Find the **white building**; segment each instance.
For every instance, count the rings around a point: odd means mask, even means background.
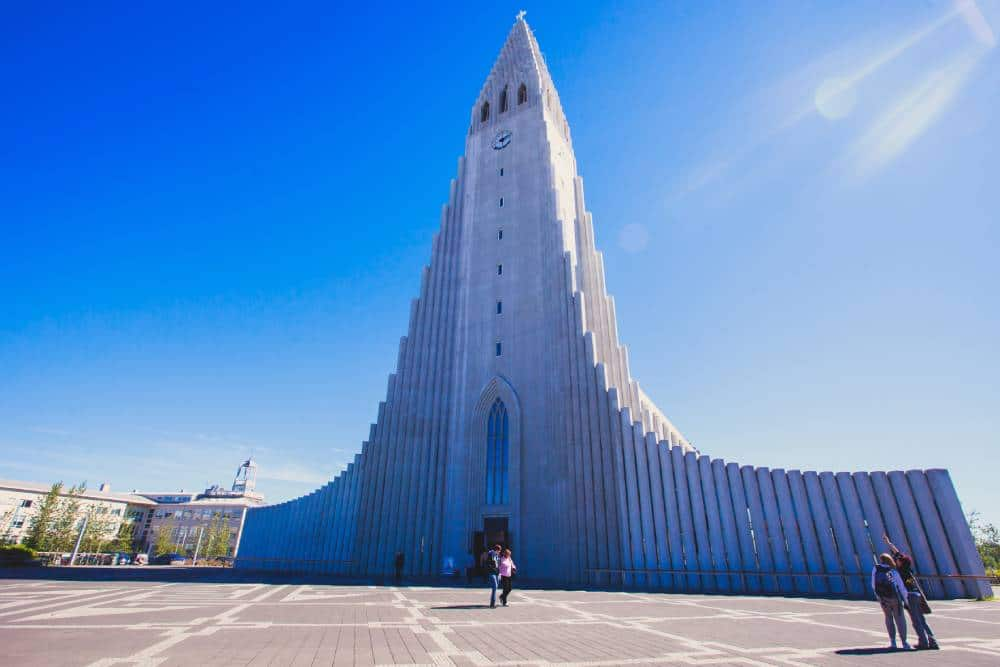
[[[160,530],[171,530],[170,541],[175,545],[178,552],[194,554],[199,547],[199,540],[204,541],[215,522],[221,519],[228,526],[230,534],[227,556],[235,556],[238,551],[247,508],[263,505],[264,497],[255,491],[256,464],[252,458],[243,462],[237,471],[231,488],[227,490],[215,485],[198,494],[182,490],[175,492],[132,492],[157,503],[154,511],[147,514],[140,543],[147,551],[153,546]]]
[[[172,541],[181,550],[193,551],[199,534],[220,517],[230,528],[229,556],[234,555],[238,549],[246,509],[263,504],[265,498],[255,491],[256,462],[248,458],[239,468],[230,491],[215,485],[199,493],[185,491],[112,493],[108,484],[102,484],[98,490],[88,489],[73,495],[80,503],[78,514],[80,519],[92,510],[102,520],[108,540],[116,536],[122,522],[134,522],[133,546],[141,551],[149,551],[159,530],[167,524],[172,531]],[[50,491],[52,485],[32,482],[0,480],[0,536],[10,543],[22,543],[42,500]],[[61,498],[69,498],[69,489],[64,487]]]
[[[11,543],[21,543],[28,532],[42,500],[51,491],[51,484],[9,480],[0,480],[0,535]],[[129,521],[141,526],[148,520],[156,503],[142,496],[126,493],[111,493],[109,485],[103,484],[96,490],[87,489],[73,496],[80,501],[80,518],[92,510],[95,515],[105,520],[107,538],[112,538],[117,534],[122,522]],[[68,488],[64,487],[61,498],[69,498]]]

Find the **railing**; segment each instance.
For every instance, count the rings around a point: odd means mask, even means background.
[[[778,582],[779,578],[801,579],[820,578],[845,580],[851,578],[858,578],[865,582],[870,580],[870,572],[811,573],[805,572],[782,572],[751,570],[689,570],[667,569],[633,569],[587,568],[585,572],[596,574],[618,575],[623,585],[626,575],[651,575],[692,576],[739,577],[741,587],[748,591],[747,577],[772,580],[777,588],[781,588]],[[1000,575],[965,575],[955,574],[933,575],[920,574],[915,576],[918,580],[955,581],[984,581],[993,585],[1000,585]]]
[[[350,566],[354,564],[353,560],[308,559],[274,558],[250,557],[246,557],[240,556],[235,559],[241,567],[253,564],[265,564],[269,563],[287,565],[294,565],[304,570],[310,570],[317,569],[316,565]]]
[[[117,565],[122,556],[127,556],[131,563],[133,552],[81,552],[76,555],[73,565],[91,565],[112,566]],[[72,552],[37,552],[37,557],[43,564],[51,566],[68,566],[72,557]]]

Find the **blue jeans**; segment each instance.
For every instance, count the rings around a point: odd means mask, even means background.
[[[496,598],[499,580],[499,574],[489,574],[489,581],[491,589],[490,606],[495,608],[496,602]]]
[[[920,593],[915,591],[910,591],[907,596],[908,610],[912,624],[918,636],[919,646],[926,647],[936,642],[934,635],[930,628],[922,611],[921,606],[922,597]]]

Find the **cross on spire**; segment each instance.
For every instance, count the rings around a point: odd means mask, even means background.
[[[519,21],[523,21],[526,14],[526,11],[522,9],[516,15],[516,20]]]

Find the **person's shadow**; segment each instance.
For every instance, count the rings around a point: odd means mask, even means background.
[[[489,604],[468,604],[464,605],[457,605],[441,606],[431,607],[431,609],[438,610],[463,610],[476,609],[489,608]]]
[[[901,652],[901,649],[896,649],[885,647],[875,647],[871,648],[862,648],[842,649],[835,651],[836,654],[841,655],[861,656],[870,655],[876,655],[890,653]]]

